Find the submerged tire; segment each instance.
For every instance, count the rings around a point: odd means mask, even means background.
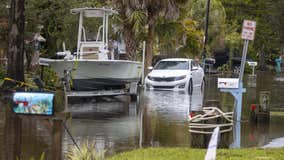
[[[205,79],[203,78],[201,86],[201,91],[203,92],[205,88]]]
[[[130,99],[132,103],[133,102],[137,101],[138,97],[138,95],[130,95]]]
[[[191,78],[188,85],[188,93],[191,95],[193,91],[193,87],[192,80]]]
[[[140,87],[138,84],[137,89],[135,94],[130,94],[130,98],[131,102],[137,102],[135,101],[139,100],[140,92]]]

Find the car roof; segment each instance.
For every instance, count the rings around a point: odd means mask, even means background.
[[[193,59],[181,58],[168,58],[160,60],[161,61],[190,61]]]

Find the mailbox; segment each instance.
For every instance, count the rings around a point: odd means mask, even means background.
[[[36,115],[44,115],[49,116],[53,115],[53,111],[54,109],[53,105],[54,101],[54,95],[53,93],[33,92],[15,92],[13,98],[13,111],[17,114]]]
[[[253,66],[254,67],[258,65],[258,63],[254,61],[249,61],[247,62],[249,66]]]
[[[239,88],[239,79],[237,78],[218,78],[218,88],[228,88],[235,89]]]

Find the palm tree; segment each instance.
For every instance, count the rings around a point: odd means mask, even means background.
[[[119,32],[118,30],[119,34],[122,34],[126,45],[126,50],[127,58],[131,60],[135,60],[136,58],[136,53],[138,49],[140,39],[139,38],[139,33],[143,33],[145,22],[146,16],[140,5],[135,3],[135,4],[130,0],[113,0],[112,3],[115,8],[118,12],[119,13],[115,18],[115,19],[120,27]]]
[[[10,78],[20,81],[24,81],[24,32],[25,20],[24,16],[25,4],[25,0],[11,0],[9,19],[9,26],[8,55],[8,61],[7,76]],[[9,82],[10,81],[5,81],[4,86],[8,87],[14,85]]]
[[[124,31],[131,35],[133,37],[127,37],[126,33],[124,35],[126,40],[127,45],[131,45],[133,44],[133,48],[137,47],[137,43],[131,42],[138,28],[147,28],[146,41],[146,55],[145,68],[152,65],[153,52],[153,48],[155,37],[155,28],[157,24],[157,20],[162,17],[168,19],[177,19],[179,16],[179,9],[178,4],[186,2],[188,0],[122,0],[124,1],[117,0],[113,0],[113,4],[119,9],[119,13],[123,15],[122,18],[128,22],[124,24]],[[127,46],[125,47],[131,47]]]

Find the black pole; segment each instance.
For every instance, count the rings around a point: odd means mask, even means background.
[[[207,50],[206,48],[208,41],[208,31],[209,19],[210,5],[210,0],[207,0],[206,9],[206,13],[205,28],[205,36],[203,50],[203,56],[202,54],[203,61],[206,57]]]

